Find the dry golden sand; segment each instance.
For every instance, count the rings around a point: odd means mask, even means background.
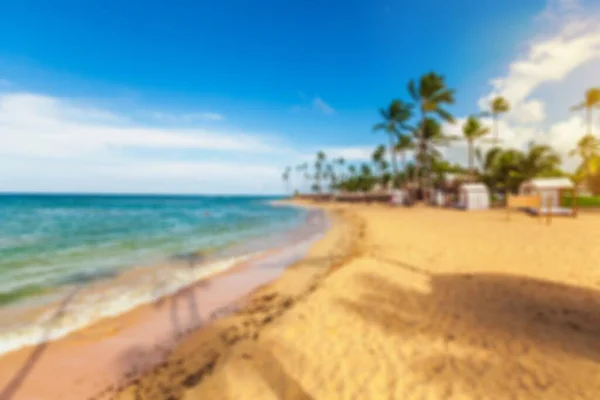
[[[334,206],[337,224],[325,240],[318,243],[305,260],[289,270],[282,278],[255,295],[249,308],[235,317],[227,318],[184,342],[164,365],[126,390],[120,399],[527,399],[600,399],[600,215],[582,215],[579,219],[555,218],[550,226],[516,213],[508,223],[502,211],[465,212],[419,208],[389,208],[381,206]]]

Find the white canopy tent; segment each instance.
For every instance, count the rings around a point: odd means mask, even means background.
[[[403,205],[407,198],[407,194],[405,190],[399,189],[395,189],[390,193],[392,194],[391,203],[394,205]]]
[[[568,178],[536,178],[523,182],[518,190],[520,195],[540,195],[542,207],[539,211],[543,214],[571,215],[575,212],[573,208],[565,207],[561,206],[561,200],[565,191],[576,195],[575,186],[573,182]],[[530,211],[536,212],[539,210],[531,210]]]
[[[481,183],[462,183],[459,188],[459,207],[466,210],[482,210],[490,208],[490,194],[486,185]]]

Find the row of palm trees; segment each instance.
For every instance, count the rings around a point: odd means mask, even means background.
[[[571,151],[570,155],[576,155],[583,161],[574,174],[575,181],[586,181],[588,187],[594,194],[600,194],[600,140],[594,136],[593,127],[593,111],[600,108],[600,88],[592,88],[587,90],[583,101],[571,108],[572,111],[585,110],[587,133],[578,142],[576,148]]]
[[[371,190],[375,185],[400,187],[407,185],[421,189],[427,189],[440,184],[448,173],[459,173],[484,182],[494,190],[507,190],[514,191],[523,180],[539,176],[566,176],[560,169],[561,160],[557,153],[548,146],[531,143],[526,151],[499,148],[499,119],[510,110],[510,103],[501,96],[493,98],[488,111],[469,116],[463,124],[461,137],[443,133],[442,124],[455,124],[455,117],[446,109],[455,103],[455,90],[447,87],[444,76],[431,72],[416,80],[411,80],[408,85],[409,101],[395,99],[386,107],[379,110],[381,122],[373,126],[373,130],[385,133],[388,137],[388,144],[377,146],[372,155],[372,162],[346,166],[344,158],[329,160],[324,152],[318,152],[311,173],[308,163],[286,168],[283,175],[288,191],[292,173],[296,173],[297,182],[311,183],[310,189],[317,193],[327,190],[341,189],[350,191]],[[592,135],[592,120],[593,110],[600,107],[600,89],[589,89],[583,102],[571,110],[586,109],[588,134],[583,136],[571,154],[580,156],[583,162],[573,178],[590,180],[594,173],[600,174],[600,141]],[[467,169],[451,164],[442,159],[440,148],[462,139],[467,145]],[[493,127],[490,131],[479,119],[484,116],[493,116]],[[496,144],[483,155],[479,143]],[[406,161],[409,154],[413,155],[411,163]],[[401,157],[402,170],[398,163],[398,156]],[[386,152],[390,158],[386,161]]]

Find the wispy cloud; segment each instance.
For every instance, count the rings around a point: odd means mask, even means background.
[[[322,98],[317,96],[313,99],[312,104],[314,108],[315,109],[325,114],[333,114],[335,111],[329,104],[325,102]]]
[[[374,146],[350,146],[348,147],[329,147],[324,149],[324,152],[331,158],[343,158],[349,161],[366,161],[370,160],[373,152]]]
[[[10,81],[6,79],[0,78],[0,87],[7,87],[11,85],[11,83]]]
[[[317,152],[322,150],[330,160],[339,158],[343,158],[347,161],[369,161],[373,152],[374,146],[344,146],[340,147],[326,147],[312,150],[301,154],[297,154],[296,157],[301,161],[310,161],[314,160]]]
[[[168,123],[182,123],[187,124],[196,122],[217,121],[225,121],[225,116],[219,113],[211,112],[183,113],[181,114],[169,113],[157,111],[149,113],[151,118],[157,121]]]
[[[582,8],[583,8],[580,0],[548,0],[545,8],[537,17],[537,19],[542,20],[548,20],[563,19],[567,15],[576,13],[581,12]]]
[[[304,104],[292,106],[290,111],[297,112],[304,111],[308,111],[312,110],[323,114],[330,115],[335,113],[335,111],[331,105],[330,105],[324,100],[319,96],[315,96],[308,102],[309,97],[302,91],[298,91],[298,96]]]
[[[134,124],[125,117],[103,110],[72,105],[67,101],[48,96],[29,93],[13,93],[0,95],[0,129],[3,133],[3,144],[0,148],[0,154],[10,155],[60,157],[78,157],[94,155],[103,155],[116,148],[196,149],[253,152],[267,152],[273,150],[271,146],[259,136],[235,132],[202,128],[163,128]]]
[[[0,151],[0,190],[91,191],[165,192],[218,192],[222,193],[245,192],[249,193],[272,192],[280,191],[280,171],[274,160],[288,150],[273,136],[249,133],[227,128],[217,129],[202,127],[189,128],[142,124],[129,116],[47,95],[35,93],[15,92],[0,94],[0,129],[3,141]],[[202,156],[195,160],[184,157],[174,161],[173,157],[192,150]]]

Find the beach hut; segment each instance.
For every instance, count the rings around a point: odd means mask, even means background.
[[[576,188],[572,181],[568,178],[535,178],[522,183],[519,189],[519,194],[524,196],[539,195],[541,200],[541,208],[538,210],[531,209],[530,212],[539,212],[543,214],[564,215],[572,215],[576,213],[575,206],[569,207],[563,207],[561,204],[565,193],[571,194],[572,198],[576,198]]]
[[[467,210],[480,210],[489,209],[490,205],[490,195],[487,186],[481,183],[462,183],[459,188],[459,208]]]
[[[401,205],[405,203],[407,194],[405,190],[401,189],[395,189],[391,191],[391,204],[396,205]]]
[[[435,206],[439,207],[443,207],[445,205],[446,201],[446,195],[443,190],[439,189],[432,189],[429,193],[428,197],[429,201],[429,204]]]

